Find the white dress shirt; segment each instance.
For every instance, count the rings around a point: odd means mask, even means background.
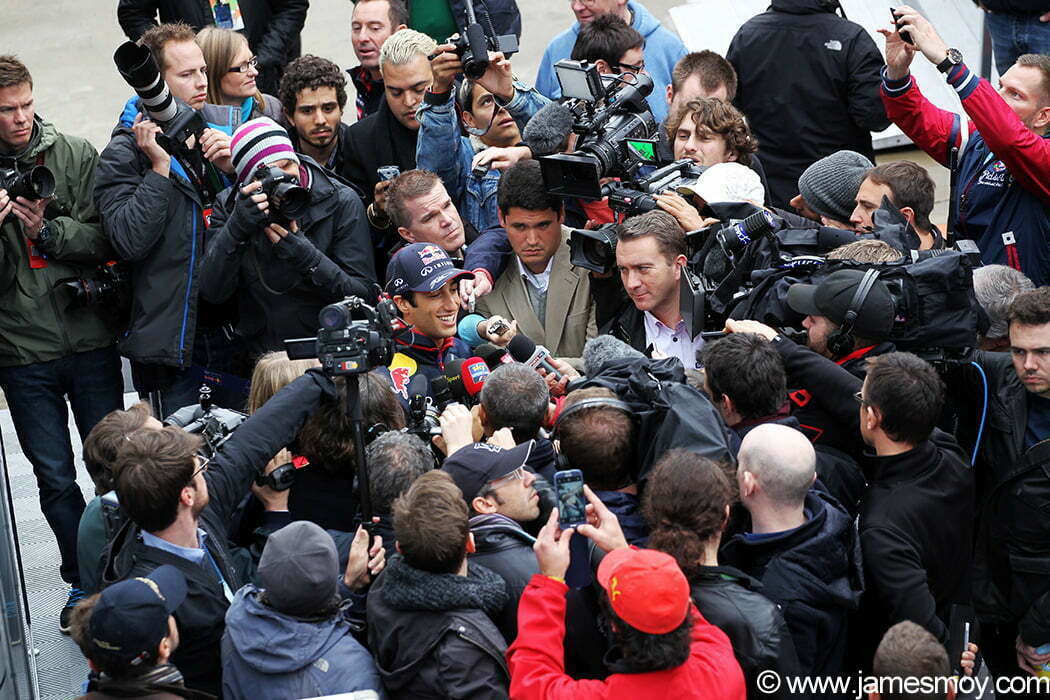
[[[685,369],[698,369],[702,366],[697,357],[697,352],[703,347],[704,341],[702,336],[698,335],[695,340],[691,340],[683,318],[673,330],[661,322],[649,311],[643,311],[646,340],[646,345],[652,347],[654,356],[658,355],[679,358],[682,362]]]

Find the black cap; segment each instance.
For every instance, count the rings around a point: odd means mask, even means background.
[[[113,584],[102,591],[88,621],[88,642],[91,648],[91,657],[119,666],[134,666],[153,656],[161,640],[169,633],[168,617],[185,601],[187,585],[184,575],[172,565],[162,565],[143,577],[132,578]]]
[[[463,494],[469,505],[486,484],[504,477],[525,465],[528,460],[534,445],[534,439],[510,449],[504,449],[488,443],[476,443],[460,448],[445,460],[441,469],[450,475]]]
[[[473,278],[474,273],[456,268],[446,251],[432,243],[413,243],[402,248],[393,256],[388,265],[386,274],[387,282],[385,291],[392,296],[401,295],[408,291],[419,292],[434,292],[450,280],[460,277]]]
[[[817,285],[794,284],[788,289],[787,302],[791,308],[801,314],[826,317],[836,324],[842,325],[865,272],[858,270],[839,270],[829,275]],[[855,334],[875,340],[887,339],[892,330],[895,314],[895,304],[887,286],[883,282],[876,280],[860,306],[853,328]]]

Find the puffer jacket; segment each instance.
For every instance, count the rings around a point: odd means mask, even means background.
[[[112,248],[102,228],[92,196],[93,181],[98,154],[86,140],[59,133],[54,126],[36,115],[31,142],[21,153],[0,157],[0,170],[23,170],[38,164],[46,166],[55,176],[55,195],[44,212],[50,235],[46,250],[37,250],[47,256],[46,267],[31,268],[28,240],[22,232],[21,222],[13,214],[0,223],[0,305],[5,310],[0,316],[0,366],[9,367],[54,360],[71,354],[104,348],[115,343],[115,335],[100,307],[75,308],[73,290],[62,285],[61,281],[92,276],[97,265],[113,258]]]
[[[315,697],[365,690],[382,691],[379,677],[371,654],[352,636],[350,624],[340,615],[316,620],[308,620],[287,616],[262,603],[259,589],[250,583],[238,591],[226,614],[226,628],[222,641],[223,673],[223,696],[226,700],[249,699],[253,700]]]
[[[510,678],[505,659],[506,644],[490,618],[498,613],[506,603],[507,596],[503,580],[493,571],[470,563],[467,576],[431,573],[413,567],[397,555],[392,557],[369,591],[367,606],[369,644],[386,691],[392,700],[466,698],[474,700],[506,700]]]

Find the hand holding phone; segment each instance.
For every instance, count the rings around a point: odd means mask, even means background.
[[[583,491],[584,485],[582,472],[576,468],[555,472],[554,483],[558,502],[559,524],[560,529],[566,529],[587,523],[586,510],[587,501]]]
[[[899,20],[899,16],[896,11],[897,10],[891,8],[891,15],[893,19],[895,27],[901,39],[906,43],[914,46],[914,41],[908,32],[901,29],[902,25]]]

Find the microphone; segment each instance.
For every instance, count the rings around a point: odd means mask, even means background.
[[[465,405],[472,405],[473,401],[473,397],[469,394],[465,386],[463,378],[463,367],[466,362],[464,359],[456,359],[445,364],[443,375],[447,388],[450,401],[461,403]]]
[[[472,313],[464,316],[459,322],[457,326],[457,336],[473,347],[485,340],[477,333],[477,325],[485,320],[485,316],[477,313]]]
[[[508,350],[513,358],[518,362],[525,364],[535,369],[542,369],[553,375],[558,380],[562,379],[562,375],[548,360],[551,356],[549,351],[545,347],[536,345],[530,338],[519,333],[512,338],[508,345]]]
[[[425,397],[429,395],[430,391],[430,384],[426,376],[421,373],[416,373],[411,378],[407,386],[407,393],[410,401],[417,396],[421,396]]]
[[[514,362],[514,359],[507,353],[505,349],[487,342],[479,344],[474,350],[477,356],[484,360],[490,371],[495,369],[503,364],[509,364]]]
[[[461,376],[462,384],[468,396],[474,401],[480,392],[490,372],[489,368],[484,360],[480,357],[474,356],[463,361],[461,368]]]
[[[582,358],[585,376],[592,377],[600,375],[602,369],[614,360],[625,359],[645,359],[645,355],[621,340],[611,335],[600,335],[587,341],[582,352]]]
[[[534,114],[526,125],[522,134],[522,139],[529,147],[533,154],[533,158],[550,155],[563,151],[566,145],[568,137],[572,132],[574,120],[572,112],[564,105],[554,102],[544,107]]]

